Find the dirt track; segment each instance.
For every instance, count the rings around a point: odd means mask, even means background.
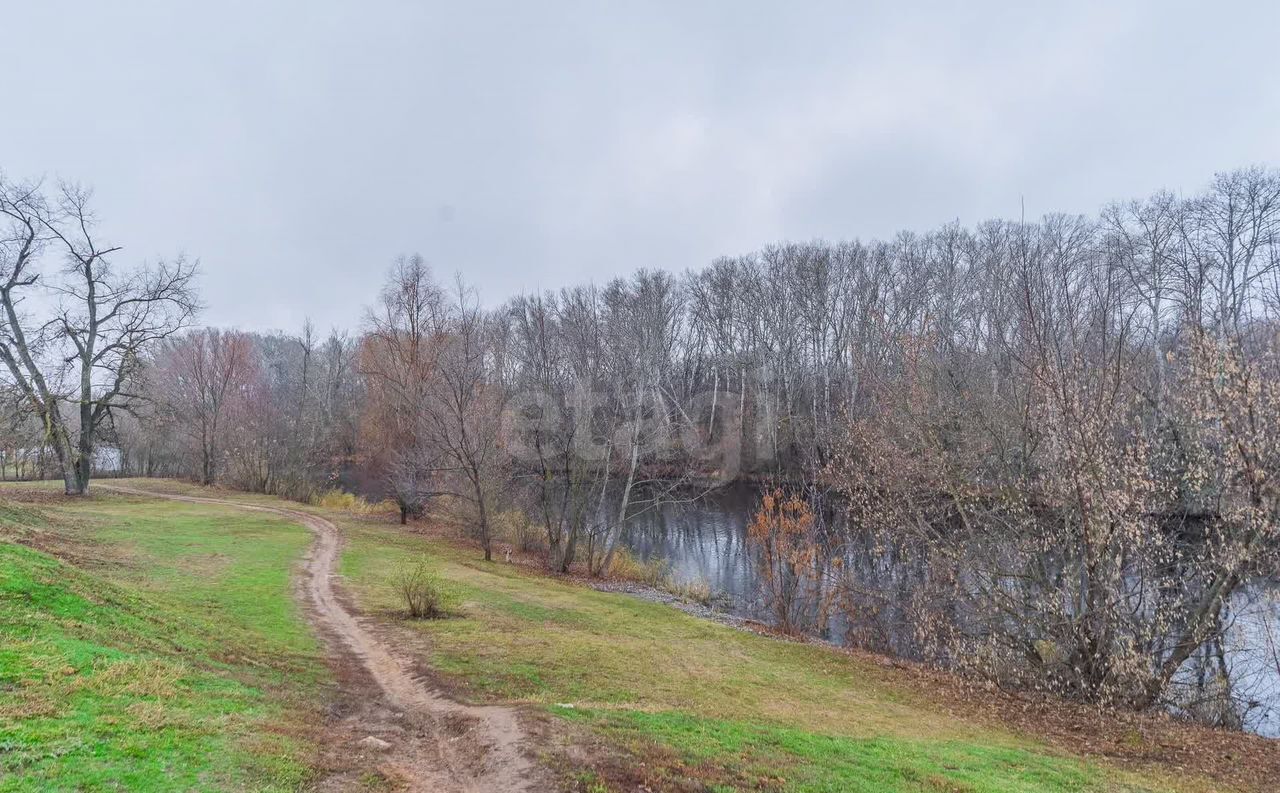
[[[500,706],[471,706],[449,699],[409,671],[409,664],[365,628],[339,600],[332,585],[341,541],[340,529],[326,519],[300,511],[246,504],[220,499],[166,494],[118,486],[101,486],[105,490],[154,498],[213,504],[286,516],[308,527],[316,538],[306,558],[300,590],[318,630],[334,645],[330,651],[351,653],[374,683],[383,701],[378,703],[359,702],[360,712],[377,711],[379,718],[349,720],[345,730],[354,738],[366,728],[387,733],[388,722],[399,722],[426,729],[414,730],[392,725],[387,746],[348,745],[345,751],[377,755],[378,765],[388,771],[386,775],[409,790],[436,793],[499,793],[542,790],[534,764],[525,753],[526,738],[514,709]],[[340,779],[320,787],[344,788]]]

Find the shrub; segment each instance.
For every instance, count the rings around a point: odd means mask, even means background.
[[[669,576],[662,584],[660,588],[680,598],[707,606],[711,605],[714,599],[714,593],[710,585],[703,579],[678,580]]]
[[[605,573],[605,577],[613,579],[637,582],[656,587],[660,586],[667,578],[669,571],[669,564],[666,560],[653,559],[646,562],[638,559],[628,549],[619,547],[615,552]]]
[[[323,508],[346,512],[359,515],[379,514],[395,508],[393,504],[386,501],[375,503],[370,502],[359,496],[334,488],[314,496],[310,500],[312,504]]]
[[[764,492],[759,507],[747,531],[748,541],[753,547],[764,603],[773,612],[775,627],[786,633],[798,634],[815,630],[825,625],[833,594],[832,590],[823,591],[819,554],[821,545],[816,533],[815,516],[808,502],[799,495],[774,489]],[[839,565],[838,557],[832,563]]]
[[[423,558],[422,560],[404,565],[397,570],[394,577],[394,585],[404,604],[410,617],[417,619],[437,619],[444,616],[454,599],[447,585]]]
[[[491,520],[494,535],[508,542],[513,548],[525,552],[537,550],[539,546],[539,534],[537,526],[532,522],[528,514],[518,507],[500,511]]]

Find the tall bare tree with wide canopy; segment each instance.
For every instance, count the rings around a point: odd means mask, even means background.
[[[0,175],[0,359],[23,404],[43,425],[43,440],[56,455],[69,496],[88,492],[95,446],[115,411],[133,411],[143,398],[133,383],[141,367],[141,356],[151,345],[190,325],[199,307],[194,282],[197,265],[182,258],[149,266],[117,267],[112,259],[123,249],[98,240],[90,190],[65,182],[50,190],[41,182],[12,182]]]

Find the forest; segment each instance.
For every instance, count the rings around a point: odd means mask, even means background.
[[[509,548],[539,555],[548,570],[606,577],[617,565],[621,539],[633,518],[662,504],[690,502],[724,484],[748,482],[762,494],[749,534],[769,583],[768,603],[780,631],[817,634],[838,614],[847,643],[906,656],[1008,686],[1139,711],[1157,706],[1218,726],[1245,727],[1259,703],[1230,656],[1242,638],[1230,635],[1245,605],[1271,601],[1280,548],[1280,171],[1251,167],[1221,173],[1195,195],[1164,193],[1109,204],[1095,216],[1062,215],[905,231],[888,240],[780,242],[679,273],[668,267],[491,302],[468,285],[463,262],[432,262],[415,253],[390,262],[357,327],[261,333],[200,325],[199,268],[191,259],[129,265],[94,217],[90,192],[71,184],[0,181],[0,357],[3,362],[0,470],[10,479],[59,478],[68,494],[88,494],[99,476],[171,477],[311,502],[336,492],[392,503],[406,525],[446,511],[488,561]],[[1250,649],[1280,671],[1270,628],[1250,634]],[[850,546],[865,550],[866,566],[845,563]]]

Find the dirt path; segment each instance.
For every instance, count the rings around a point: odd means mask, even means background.
[[[306,557],[301,586],[312,620],[331,644],[340,643],[342,647],[330,649],[352,653],[375,684],[383,702],[358,702],[353,709],[364,717],[347,717],[345,731],[354,737],[367,728],[371,731],[346,747],[348,751],[377,756],[378,764],[392,771],[387,776],[403,784],[408,790],[435,793],[499,793],[542,790],[534,765],[525,752],[526,739],[514,709],[501,706],[471,706],[447,698],[409,670],[411,666],[361,624],[336,596],[333,584],[341,541],[340,529],[326,519],[300,511],[246,504],[222,499],[167,494],[103,484],[102,489],[139,496],[219,505],[286,516],[310,528],[316,539]],[[332,789],[344,789],[343,781],[336,781]],[[371,732],[382,732],[389,740],[379,737]]]

